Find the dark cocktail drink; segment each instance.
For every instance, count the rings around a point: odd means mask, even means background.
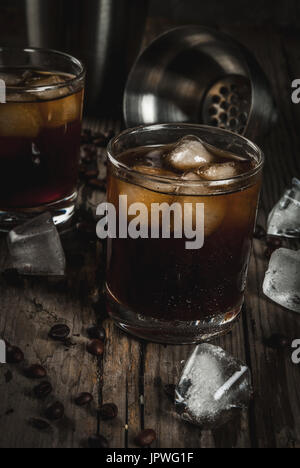
[[[228,331],[239,314],[242,306],[261,181],[262,156],[259,149],[246,140],[229,132],[197,126],[177,126],[165,125],[126,133],[111,143],[109,169],[108,200],[118,208],[120,196],[126,195],[128,207],[139,201],[149,209],[139,218],[139,222],[146,225],[150,235],[146,238],[116,237],[108,240],[108,258],[107,285],[110,313],[122,328],[143,338],[155,341],[177,343],[197,342]],[[166,220],[166,209],[177,203],[185,214],[180,221],[190,223],[194,231],[202,229],[203,241],[199,246],[187,248],[187,237],[175,236],[176,226],[175,214],[169,216],[170,238],[163,238],[163,224]],[[152,204],[163,204],[159,218],[150,217]],[[150,232],[158,218],[160,237],[154,239]],[[197,206],[203,207],[204,217],[203,222],[197,222]],[[201,154],[201,144],[207,142],[208,153]],[[128,224],[134,218],[129,215]]]
[[[47,210],[52,212],[58,223],[66,221],[73,213],[76,194],[83,100],[84,73],[79,62],[63,54],[34,50],[27,54],[38,66],[17,67],[0,67],[0,77],[6,88],[6,103],[0,104],[0,210],[2,223],[9,222],[10,217],[17,219]],[[48,56],[48,69],[41,58]],[[64,60],[74,65],[62,67]],[[51,64],[56,68],[51,69]]]

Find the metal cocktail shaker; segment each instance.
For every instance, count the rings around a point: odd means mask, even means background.
[[[87,80],[86,91],[87,109],[98,115],[113,115],[121,110],[121,103],[125,82],[130,68],[140,49],[148,8],[148,0],[25,0],[28,42],[28,46],[53,48],[68,52],[80,58],[85,64],[87,68]]]

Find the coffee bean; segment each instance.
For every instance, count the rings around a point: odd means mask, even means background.
[[[262,239],[266,237],[266,232],[264,228],[262,226],[258,225],[257,224],[254,234],[254,238],[258,239]]]
[[[7,349],[6,357],[7,361],[7,363],[12,364],[18,364],[24,361],[24,355],[20,348],[13,346],[14,347],[9,346]]]
[[[102,420],[110,420],[115,419],[118,415],[118,407],[113,403],[107,403],[102,406],[99,411],[99,414]]]
[[[136,438],[135,441],[136,445],[140,446],[141,447],[147,447],[151,445],[156,439],[156,434],[154,430],[150,429],[145,429],[147,430],[143,430]]]
[[[89,342],[87,346],[87,350],[91,355],[96,356],[100,356],[103,354],[104,350],[104,346],[103,342],[97,339],[94,339]]]
[[[25,372],[27,377],[33,379],[41,379],[46,377],[47,375],[45,368],[37,364],[29,367]]]
[[[57,324],[52,327],[49,333],[49,337],[54,340],[57,341],[62,341],[66,339],[69,335],[70,333],[70,329],[67,325],[63,324]]]
[[[286,348],[289,344],[289,340],[284,335],[280,334],[274,334],[268,338],[265,342],[268,347],[275,349],[282,349]]]
[[[64,408],[63,404],[59,402],[56,402],[50,406],[46,409],[45,416],[46,414],[47,419],[54,421],[62,419],[62,418],[64,415]]]
[[[88,335],[91,339],[97,339],[104,342],[106,338],[106,333],[104,328],[103,327],[93,326],[94,327],[90,327],[87,331]]]
[[[172,384],[168,384],[164,386],[164,390],[166,394],[169,398],[171,402],[175,403],[175,395],[176,385]]]
[[[109,448],[109,444],[106,438],[101,435],[94,435],[96,436],[91,436],[88,440],[88,442],[89,448],[93,449],[108,448]]]
[[[93,396],[89,393],[83,392],[85,393],[81,393],[75,400],[75,404],[78,406],[82,407],[87,405],[93,401]]]
[[[37,398],[42,399],[46,398],[47,396],[51,394],[53,390],[52,385],[48,382],[42,382],[42,383],[35,387],[34,389],[34,393]]]
[[[29,424],[36,429],[40,430],[41,431],[45,431],[50,429],[51,427],[47,422],[41,419],[32,418],[29,420]]]

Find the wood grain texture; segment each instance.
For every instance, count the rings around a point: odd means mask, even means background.
[[[255,240],[250,267],[245,309],[242,318],[231,334],[213,341],[249,365],[252,371],[255,396],[249,410],[238,420],[217,431],[203,431],[179,420],[163,388],[164,384],[177,382],[184,362],[192,348],[148,344],[132,339],[120,331],[108,320],[104,320],[107,336],[104,358],[97,360],[86,353],[87,327],[96,322],[102,323],[105,317],[103,309],[94,303],[103,286],[104,252],[101,242],[77,240],[70,244],[67,237],[65,244],[69,264],[67,278],[64,282],[36,279],[23,279],[15,285],[1,277],[0,292],[0,336],[24,349],[27,363],[42,363],[46,368],[54,389],[54,396],[65,404],[67,417],[60,424],[54,424],[51,432],[41,433],[28,426],[29,417],[42,417],[47,402],[38,402],[32,395],[33,382],[24,377],[21,366],[0,366],[0,447],[85,447],[87,437],[98,431],[109,439],[112,448],[135,447],[134,438],[142,428],[154,428],[158,434],[154,447],[168,448],[173,447],[300,447],[300,401],[298,389],[300,385],[299,368],[291,363],[291,349],[275,350],[267,347],[264,340],[274,333],[282,333],[292,340],[300,337],[300,317],[272,303],[262,294],[262,284],[267,265],[264,254],[265,243]],[[265,226],[268,213],[292,178],[299,173],[300,142],[298,129],[300,124],[300,107],[291,103],[291,80],[300,76],[300,57],[296,46],[300,33],[295,30],[277,30],[269,28],[231,28],[225,30],[240,40],[254,52],[271,81],[279,112],[277,127],[261,143],[267,159],[259,217],[259,223]],[[77,336],[72,338],[77,345],[68,349],[49,340],[47,335],[51,325],[58,322],[66,323]],[[94,216],[95,208],[104,198],[103,192],[91,190],[85,186],[79,190],[84,209]],[[115,402],[120,410],[115,421],[101,421],[96,408],[103,403]],[[170,27],[170,22],[157,20],[148,24],[144,45],[157,35]],[[72,399],[81,391],[93,392],[95,403],[88,409],[76,408]],[[85,125],[95,131],[121,130],[121,124],[110,121],[100,122],[88,120]],[[105,152],[101,150],[99,160],[100,178],[106,177],[101,160]],[[79,252],[84,258],[79,262],[74,252]],[[10,381],[8,370],[13,374]]]

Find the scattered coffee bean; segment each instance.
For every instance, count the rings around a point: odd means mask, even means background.
[[[48,382],[43,382],[34,388],[34,392],[35,396],[39,399],[43,399],[45,398],[52,393],[53,389],[51,384]]]
[[[93,449],[108,448],[109,448],[109,444],[106,438],[101,435],[96,435],[89,438],[88,441],[89,448]]]
[[[266,236],[266,232],[264,228],[260,225],[257,225],[254,233],[254,238],[259,239],[264,239]]]
[[[59,402],[55,402],[55,403],[48,407],[45,413],[46,416],[48,420],[54,421],[62,419],[64,415],[64,408],[63,404]]]
[[[25,372],[27,377],[33,379],[41,379],[46,377],[47,375],[45,368],[40,365],[36,364],[29,367]]]
[[[106,333],[104,328],[103,327],[93,326],[94,327],[90,327],[87,331],[88,335],[91,339],[97,339],[101,341],[105,341],[106,337]]]
[[[135,441],[136,445],[140,446],[141,447],[147,447],[151,445],[156,439],[156,434],[154,430],[150,429],[145,429],[147,430],[143,430],[136,438]]]
[[[267,346],[274,349],[282,349],[286,348],[289,344],[289,341],[286,336],[285,336],[281,334],[274,334],[271,336],[266,340],[265,341]]]
[[[169,398],[171,402],[175,403],[175,395],[176,385],[172,384],[168,384],[164,386],[164,390],[166,394]]]
[[[103,354],[104,350],[104,346],[103,342],[97,339],[94,339],[90,341],[87,346],[87,350],[91,355],[96,356],[100,356]]]
[[[20,348],[16,347],[12,346],[14,347],[9,346],[7,349],[6,357],[7,361],[7,363],[12,364],[18,364],[24,361],[24,355]]]
[[[32,418],[29,420],[29,424],[36,429],[40,430],[41,431],[45,431],[50,429],[51,427],[47,422],[41,419]]]
[[[75,404],[78,406],[82,407],[87,405],[93,401],[93,397],[90,393],[84,392],[85,393],[81,393],[75,400]]]
[[[13,414],[14,414],[14,409],[11,408],[9,409],[5,412],[5,416],[9,416]]]
[[[102,420],[110,420],[115,419],[118,415],[118,407],[113,403],[107,403],[102,406],[99,411],[99,414]]]
[[[51,329],[49,333],[49,337],[54,340],[57,341],[62,341],[66,339],[69,335],[70,333],[70,329],[67,325],[63,324],[55,324]]]

